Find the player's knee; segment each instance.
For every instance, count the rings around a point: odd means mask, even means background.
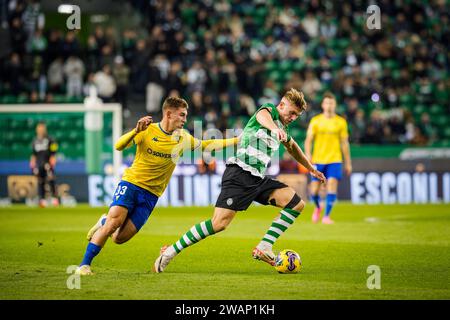
[[[117,221],[113,219],[109,221],[107,220],[105,225],[104,225],[102,229],[106,234],[111,235],[120,227],[120,223]],[[113,240],[114,242],[114,239]]]
[[[285,206],[285,208],[292,209],[300,212],[301,211],[302,211],[305,205],[304,201],[294,192],[294,194],[290,200]]]
[[[121,235],[113,234],[111,238],[112,238],[112,239],[115,244],[119,244],[119,245],[124,243],[127,242],[128,239],[125,238],[120,236]]]
[[[293,209],[300,212],[301,211],[303,210],[305,206],[305,202],[302,200],[300,200],[300,201]]]

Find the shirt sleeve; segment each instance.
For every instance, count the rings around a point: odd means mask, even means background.
[[[270,113],[272,117],[272,119],[275,119],[276,115],[276,109],[273,105],[269,103],[266,103],[262,105],[261,106],[257,111],[256,113],[264,109],[267,109]]]
[[[348,128],[347,121],[343,119],[342,122],[340,133],[340,138],[343,139],[348,138]]]
[[[310,122],[310,123],[307,130],[308,130],[308,134],[312,134],[313,138],[315,136],[316,132],[316,122],[313,118]]]
[[[185,132],[186,136],[186,140],[188,145],[186,149],[194,150],[199,148],[202,145],[201,140],[194,138],[191,134],[186,131]]]
[[[138,145],[139,144],[141,143],[144,137],[146,132],[147,132],[148,128],[147,129],[138,133],[133,139],[134,144]]]
[[[286,142],[290,142],[290,141],[292,138],[289,127],[287,125],[285,128],[286,135],[287,133],[287,138]]]

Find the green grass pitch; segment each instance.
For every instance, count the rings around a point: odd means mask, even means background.
[[[87,207],[38,209],[21,206],[0,209],[0,299],[275,299],[450,299],[450,205],[421,205],[357,206],[341,202],[336,205],[333,214],[336,225],[315,225],[310,222],[312,206],[308,205],[297,221],[276,243],[275,250],[288,248],[296,250],[302,256],[303,268],[299,274],[287,275],[279,274],[267,264],[251,259],[251,252],[269,226],[277,211],[274,207],[253,206],[246,212],[240,212],[228,229],[197,244],[178,255],[163,274],[154,274],[149,271],[162,245],[174,242],[194,224],[210,217],[213,208],[157,208],[139,234],[126,244],[116,245],[110,240],[93,263],[94,276],[81,278],[81,288],[70,290],[67,286],[67,267],[80,262],[87,244],[85,233],[107,208],[91,208]],[[369,290],[367,286],[367,267],[374,264],[380,267],[381,288]]]

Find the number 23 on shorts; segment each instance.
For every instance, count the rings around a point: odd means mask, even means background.
[[[120,184],[117,188],[115,194],[114,192],[114,196],[120,197],[118,196],[123,195],[126,193],[127,187],[128,186],[120,186]]]

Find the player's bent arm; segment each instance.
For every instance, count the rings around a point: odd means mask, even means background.
[[[31,155],[30,161],[30,165],[29,163],[31,169],[35,169],[34,168],[36,165],[36,157],[33,153],[33,155]]]
[[[351,161],[350,150],[349,142],[347,137],[343,138],[341,138],[341,148],[345,164],[346,170],[346,171],[350,171],[347,173],[351,173],[352,167]]]
[[[315,170],[312,164],[305,154],[303,152],[299,146],[295,141],[294,139],[290,139],[290,141],[283,144],[285,146],[287,151],[293,156],[295,160],[301,164],[307,169],[310,171],[314,171]]]
[[[256,115],[256,119],[260,125],[268,129],[273,133],[276,134],[278,140],[282,142],[286,142],[288,138],[288,137],[284,130],[280,129],[275,123],[269,110],[264,108],[264,109],[259,110]]]
[[[136,137],[137,133],[135,129],[134,129],[129,132],[121,136],[115,144],[115,149],[119,151],[121,151],[132,146],[133,144],[133,139]]]
[[[272,131],[280,128],[276,125],[272,118],[272,116],[268,109],[261,109],[256,115],[256,119],[260,125],[261,124],[264,127]]]
[[[51,155],[49,159],[49,163],[52,168],[54,168],[56,165],[56,157],[55,155]]]

